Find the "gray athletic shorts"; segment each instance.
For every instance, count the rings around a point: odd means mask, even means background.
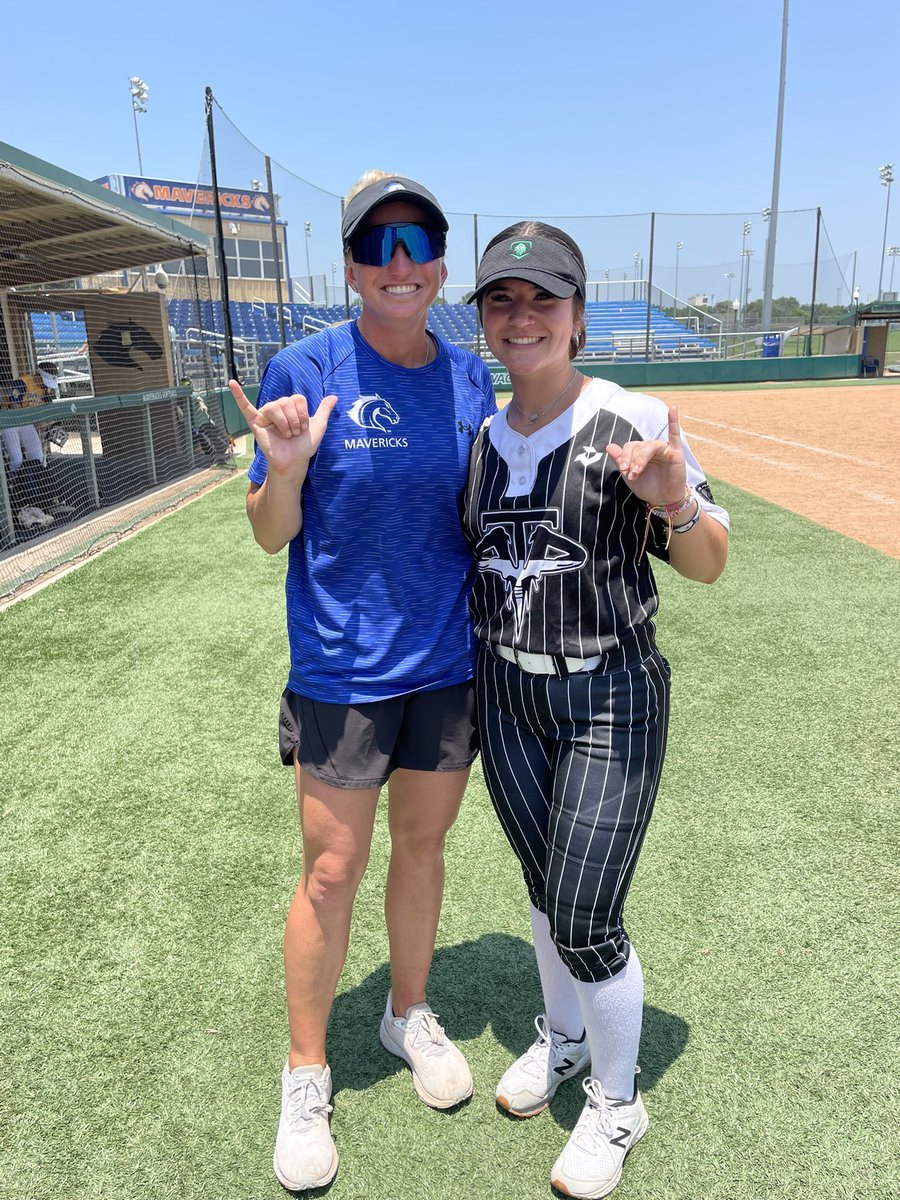
[[[477,754],[474,691],[472,680],[436,690],[417,692],[385,700],[361,704],[334,704],[317,701],[285,689],[281,700],[279,726],[279,748],[283,764],[293,766],[295,749],[300,765],[314,777],[336,788],[359,789],[382,786],[395,769],[448,772],[469,768]]]

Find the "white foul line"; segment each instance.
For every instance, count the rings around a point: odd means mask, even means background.
[[[777,443],[783,445],[802,449],[812,453],[843,459],[863,466],[890,469],[887,464],[870,460],[840,452],[830,450],[795,441],[761,433],[751,430],[694,416],[690,416],[685,419],[689,422],[695,422]]]
[[[742,458],[756,461],[783,471],[799,473],[806,475],[813,474],[812,468],[781,460],[774,460],[758,454],[738,448],[731,444],[719,442],[701,435],[693,434],[691,440],[737,455]],[[861,498],[882,505],[894,507],[898,506],[898,501],[891,497],[878,493],[860,489],[856,494]]]
[[[729,443],[723,443],[695,434],[691,434],[691,441],[706,444],[734,454],[746,459],[750,459],[781,470],[805,474],[811,473],[811,468],[805,467],[795,463],[776,460],[741,449]]]

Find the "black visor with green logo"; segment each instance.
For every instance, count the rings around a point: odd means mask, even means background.
[[[535,232],[532,236],[504,240],[486,250],[479,264],[475,290],[465,298],[468,303],[480,300],[486,289],[504,279],[520,279],[532,283],[559,298],[568,298],[577,294],[584,300],[586,292],[585,273],[577,257],[564,244]]]

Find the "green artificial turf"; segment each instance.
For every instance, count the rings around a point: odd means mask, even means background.
[[[3,1200],[276,1200],[284,1194],[270,1172],[280,1069],[286,1047],[280,960],[281,929],[299,865],[291,775],[277,763],[275,712],[286,672],[281,559],[269,559],[251,542],[238,479],[0,615],[2,800],[0,806],[0,1193]],[[674,666],[673,717],[664,783],[626,912],[645,969],[646,1000],[641,1079],[652,1127],[629,1161],[616,1200],[886,1200],[897,1195],[900,1021],[897,1008],[897,562],[734,489],[716,487],[735,523],[730,566],[714,588],[688,583],[661,567],[660,644]],[[536,1200],[549,1196],[549,1170],[582,1106],[579,1085],[563,1087],[544,1116],[518,1123],[495,1110],[492,1087],[510,1060],[529,1043],[540,998],[530,944],[525,891],[476,771],[448,845],[448,884],[429,997],[473,1065],[475,1097],[455,1113],[434,1113],[416,1099],[405,1067],[383,1051],[376,1036],[387,987],[387,946],[381,910],[388,838],[382,812],[333,1017],[330,1057],[336,1089],[333,1127],[343,1163],[329,1194],[337,1200],[436,1198]]]

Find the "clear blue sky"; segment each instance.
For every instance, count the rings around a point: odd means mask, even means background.
[[[631,269],[633,254],[647,255],[648,219],[588,222],[565,219],[590,214],[736,214],[722,218],[660,217],[655,255],[662,283],[674,265],[676,241],[682,240],[680,293],[725,287],[724,270],[739,263],[744,218],[753,220],[753,295],[759,295],[766,230],[759,212],[770,203],[783,0],[662,2],[460,0],[440,5],[404,0],[332,0],[325,3],[157,5],[102,1],[80,4],[8,5],[3,20],[5,110],[0,139],[86,177],[138,172],[128,75],[140,75],[151,87],[147,113],[138,117],[145,174],[195,181],[204,148],[203,92],[206,85],[246,137],[289,171],[338,196],[369,166],[402,171],[427,183],[450,213],[555,217],[585,244],[592,278]],[[854,250],[863,297],[876,293],[887,195],[879,181],[878,166],[895,161],[900,185],[900,126],[889,114],[897,92],[895,55],[900,39],[900,2],[886,0],[851,6],[832,0],[791,0],[780,211],[822,208],[831,247],[848,272]],[[303,272],[307,247],[313,271],[328,272],[339,253],[336,201],[289,181],[276,167],[275,190],[282,193],[290,226],[293,273]],[[801,295],[813,256],[814,214],[779,219],[778,260],[784,264],[775,289]],[[247,187],[263,164],[226,126],[219,135],[219,184]],[[471,217],[453,218],[456,243],[449,259],[452,280],[471,280]],[[819,296],[832,304],[841,283],[834,270],[824,270]],[[900,193],[893,199],[887,244],[900,243]],[[480,244],[505,221],[479,220]],[[304,219],[314,220],[308,247],[301,234]]]

